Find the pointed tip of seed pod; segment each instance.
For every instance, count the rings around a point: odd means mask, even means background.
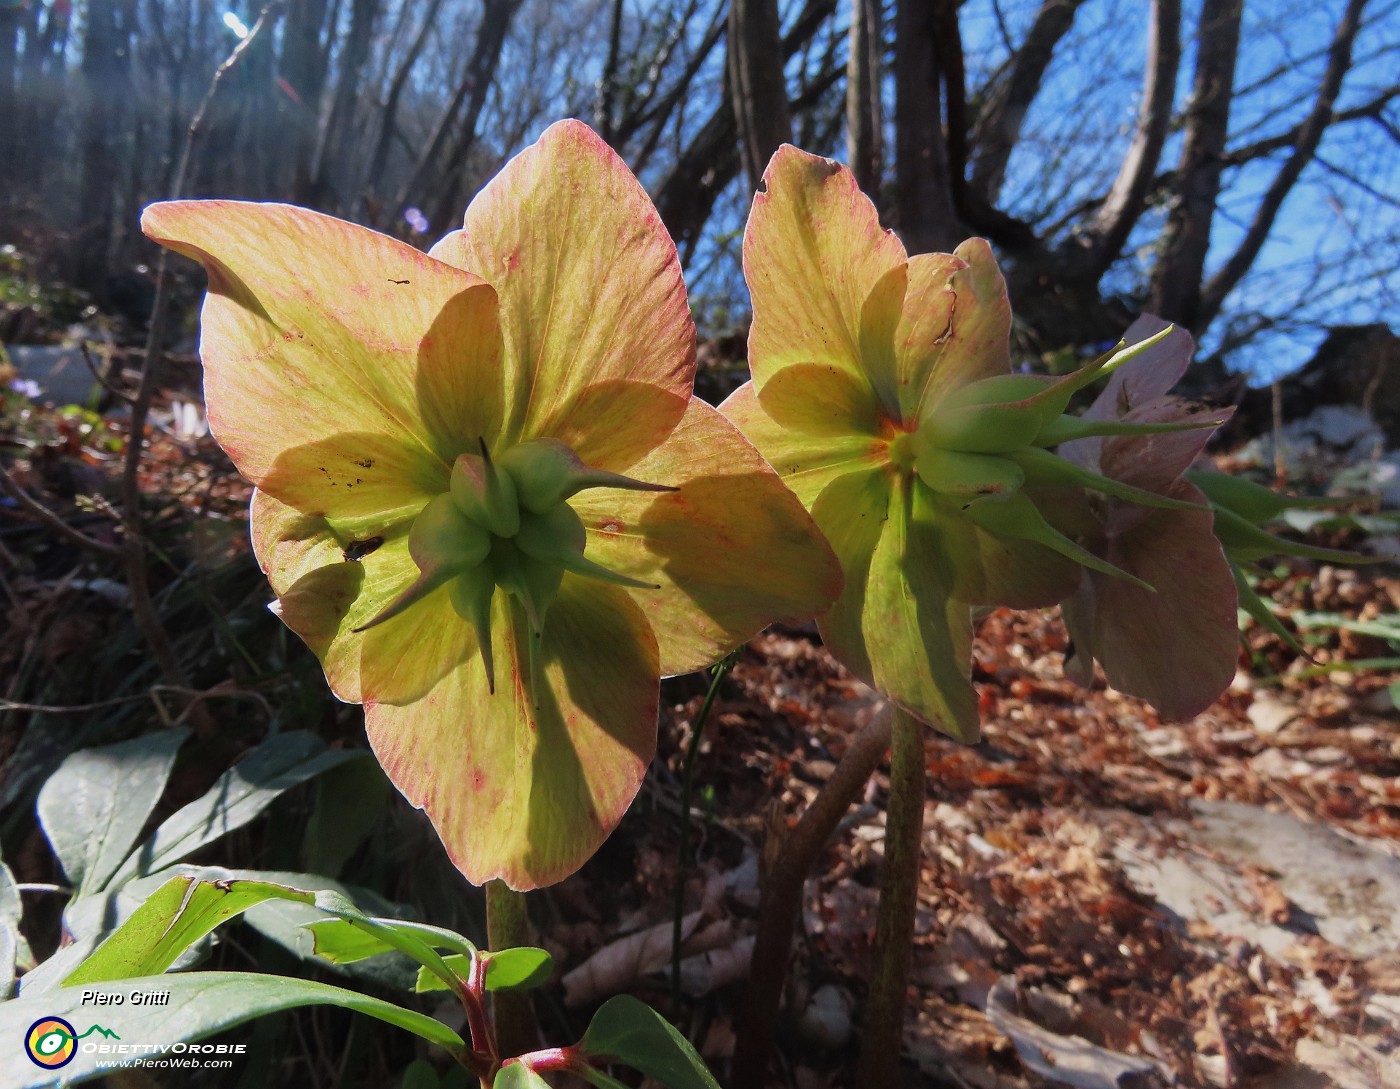
[[[375,627],[399,615],[412,605],[424,598],[441,584],[445,578],[440,574],[429,574],[424,572],[407,588],[376,615],[363,624],[351,629],[352,633],[359,634]]]

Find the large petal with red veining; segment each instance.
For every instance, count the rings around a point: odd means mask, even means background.
[[[354,460],[384,461],[373,469],[385,487],[423,495],[426,481],[444,480],[455,455],[494,435],[500,403],[498,380],[500,344],[493,291],[479,279],[386,236],[320,214],[284,205],[218,201],[156,203],[143,213],[143,230],[153,239],[203,263],[209,276],[200,347],[211,430],[245,476],[274,495],[293,486],[288,475],[274,469],[296,447],[317,446],[338,462],[334,480],[300,480],[294,502],[329,513],[351,493],[354,477],[342,471]],[[346,436],[359,436],[374,449],[359,449]]]
[[[772,621],[800,622],[821,612],[840,591],[840,569],[807,512],[734,426],[720,413],[699,400],[691,400],[684,418],[665,442],[624,470],[631,477],[679,488],[671,493],[641,493],[602,488],[581,492],[570,501],[589,531],[586,556],[615,572],[659,585],[658,589],[629,589],[656,634],[664,675],[696,670],[714,661]]]
[[[695,334],[676,250],[647,194],[616,153],[583,123],[565,120],[549,127],[536,143],[513,158],[471,202],[462,229],[441,240],[432,255],[484,278],[499,292],[508,391],[505,446],[524,438],[560,436],[575,419],[587,424],[596,407],[582,401],[590,386],[613,381],[644,383],[674,396],[644,413],[617,416],[607,426],[638,429],[653,446],[680,417],[693,384]]]
[[[585,862],[614,828],[635,795],[655,748],[658,699],[656,643],[641,611],[622,589],[566,575],[539,642],[542,684],[531,692],[525,644],[531,637],[519,605],[499,592],[493,604],[493,641],[498,683],[491,695],[479,658],[462,659],[421,700],[399,707],[365,701],[369,740],[386,773],[410,802],[426,811],[456,866],[475,884],[499,877],[515,889],[530,889],[562,880]]]
[[[907,255],[897,237],[881,228],[874,206],[860,190],[850,170],[838,164],[785,145],[775,153],[764,175],[765,190],[755,196],[744,239],[744,267],[753,302],[753,322],[749,338],[749,361],[756,385],[761,389],[778,370],[801,363],[833,366],[870,385],[878,379],[862,361],[862,317],[867,302],[884,276],[904,264]],[[894,391],[873,386],[884,402],[893,403]],[[898,286],[887,281],[888,291]]]

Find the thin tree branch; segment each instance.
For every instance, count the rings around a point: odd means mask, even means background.
[[[1084,250],[1073,257],[1074,274],[1095,284],[1122,251],[1133,227],[1147,207],[1148,196],[1170,125],[1181,52],[1180,32],[1181,0],[1153,0],[1147,47],[1147,63],[1142,98],[1133,138],[1107,197],[1077,244]]]
[[[139,476],[144,450],[144,435],[157,374],[163,359],[163,346],[169,299],[168,249],[160,248],[155,277],[156,288],[139,383],[131,404],[128,437],[121,484],[124,530],[123,561],[132,610],[167,685],[183,689],[190,688],[173,647],[157,615],[152,600],[145,561],[146,551],[142,531],[141,496]],[[215,71],[209,89],[190,122],[170,193],[177,198],[184,190],[195,147],[204,133],[205,118],[223,80],[243,59],[261,32],[280,14],[281,0],[274,0],[263,8],[253,27]],[[198,702],[191,704],[190,718],[199,733],[208,733],[214,725],[206,709]]]
[[[1071,27],[1077,10],[1085,0],[1044,0],[1020,48],[1012,51],[1012,59],[1005,78],[992,87],[976,118],[973,145],[975,152],[969,185],[989,205],[995,205],[1002,187],[1011,153],[1019,139],[1022,123],[1039,90],[1058,44]]]
[[[614,141],[614,102],[616,94],[623,13],[623,0],[614,0],[610,20],[609,46],[599,86],[598,100],[595,110],[595,124],[604,140],[610,144]]]
[[[4,466],[0,464],[0,489],[8,495],[26,512],[76,546],[104,555],[119,556],[123,554],[123,548],[88,536],[66,522],[55,512],[26,493],[13,478]]]
[[[1331,116],[1332,108],[1351,63],[1352,48],[1361,24],[1361,15],[1367,0],[1350,0],[1338,25],[1329,54],[1327,66],[1313,110],[1302,124],[1294,151],[1280,168],[1261,201],[1243,240],[1225,264],[1208,280],[1203,289],[1197,323],[1204,328],[1219,311],[1225,298],[1250,268],[1268,237],[1281,206],[1306,166],[1314,157]]]

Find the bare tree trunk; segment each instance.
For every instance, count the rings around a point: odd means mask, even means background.
[[[728,33],[728,75],[740,144],[740,156],[751,189],[758,190],[768,161],[779,146],[792,140],[792,124],[788,105],[779,15],[776,0],[731,0]]]
[[[920,0],[897,0],[895,28],[895,105],[896,139],[895,184],[896,218],[906,246],[911,253],[951,251],[961,235],[955,211],[948,153],[942,123],[942,83],[935,39],[940,15],[936,5]]]
[[[969,185],[989,206],[997,203],[1011,153],[1019,139],[1023,121],[1039,90],[1058,44],[1071,27],[1077,11],[1085,0],[1043,0],[1027,36],[1011,61],[1008,75],[995,81],[976,119],[973,143],[975,149]]]
[[[457,168],[456,160],[443,158],[443,151],[457,121],[457,116],[471,95],[466,122],[474,140],[476,122],[495,72],[501,49],[520,0],[486,0],[472,56],[451,101],[440,116],[407,178],[395,196],[394,205],[401,208],[424,186],[431,170],[451,170]],[[432,191],[440,191],[442,174],[428,182]],[[419,198],[422,203],[430,203],[426,198]]]
[[[93,295],[100,305],[105,303],[106,276],[112,236],[115,196],[114,180],[120,175],[116,144],[125,130],[126,106],[131,100],[130,75],[131,35],[135,27],[131,0],[90,0],[81,67],[83,83],[83,108],[79,207],[82,225],[78,235],[73,283]]]
[[[18,111],[16,107],[17,39],[21,13],[18,8],[0,8],[0,177],[7,177],[17,159],[19,148]]]
[[[395,129],[399,102],[411,71],[423,49],[440,11],[442,0],[431,0],[422,24],[409,49],[396,71],[384,102],[378,135],[366,175],[367,188],[377,190],[387,161],[389,148]]]
[[[1240,245],[1227,261],[1203,286],[1196,320],[1203,329],[1217,316],[1225,299],[1253,264],[1269,235],[1281,206],[1304,169],[1314,156],[1323,135],[1332,118],[1332,109],[1352,60],[1352,51],[1366,0],[1349,0],[1329,49],[1327,65],[1315,103],[1299,132],[1292,153],[1278,171],[1260,203]]]
[[[439,174],[436,194],[429,216],[433,223],[456,225],[462,218],[474,179],[466,168],[466,160],[477,138],[478,121],[496,73],[504,43],[514,16],[520,5],[520,0],[487,0],[467,78],[471,84],[471,92],[466,111]]]
[[[1199,318],[1204,268],[1220,186],[1239,43],[1243,0],[1204,0],[1198,32],[1197,59],[1177,188],[1151,280],[1149,308],[1164,318],[1180,323],[1199,335],[1203,328]]]
[[[291,0],[284,25],[282,53],[279,66],[280,73],[298,100],[286,103],[286,143],[282,152],[291,163],[291,192],[295,200],[303,202],[310,193],[312,177],[312,158],[316,141],[316,124],[325,84],[329,47],[322,39],[328,0]]]
[[[1121,253],[1131,231],[1145,209],[1170,124],[1181,54],[1180,32],[1181,0],[1153,0],[1147,47],[1147,68],[1134,136],[1108,196],[1078,242],[1085,252],[1075,256],[1071,274],[1095,285]]]
[[[663,221],[680,249],[683,261],[688,260],[719,195],[741,169],[737,143],[737,112],[732,102],[732,93],[727,78],[723,84],[721,101],[678,157],[674,166],[656,191],[656,204]],[[794,21],[782,44],[781,58],[784,63],[806,45],[835,10],[835,0],[807,0],[806,6]]]
[[[357,95],[364,66],[368,59],[380,0],[353,0],[350,26],[340,60],[340,66],[332,105],[321,128],[313,156],[311,172],[313,193],[317,203],[326,203],[329,196],[343,180],[343,163],[354,136],[353,120]],[[352,194],[338,193],[336,203],[342,208],[350,201]]]
[[[881,0],[852,0],[853,7],[849,35],[846,106],[847,150],[849,164],[861,188],[878,201],[878,190],[882,175],[883,149],[883,114],[880,90],[882,57],[882,19]]]

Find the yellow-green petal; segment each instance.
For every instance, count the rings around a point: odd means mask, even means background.
[[[152,204],[142,217],[147,236],[204,264],[210,281],[201,320],[201,349],[210,429],[244,475],[261,487],[280,456],[293,447],[326,441],[346,432],[386,436],[402,443],[421,464],[413,478],[450,463],[467,432],[483,430],[491,414],[488,379],[500,350],[487,315],[494,311],[491,289],[475,277],[381,234],[313,212],[284,205],[218,201]],[[443,386],[455,382],[462,387],[443,412]],[[441,378],[448,366],[458,375],[488,376],[469,382]]]
[[[589,127],[575,120],[550,125],[537,142],[512,159],[470,204],[463,229],[442,240],[432,254],[482,277],[497,288],[505,347],[507,428],[504,445],[554,433],[547,428],[568,417],[575,402],[594,384],[611,381],[642,382],[671,393],[676,399],[658,405],[678,420],[693,386],[695,334],[676,250],[647,194],[619,157]],[[655,429],[655,416],[634,419],[635,426]]]
[[[644,616],[623,590],[567,575],[549,612],[540,645],[542,685],[530,692],[525,641],[531,637],[520,606],[498,592],[493,604],[492,634],[498,681],[494,695],[489,692],[484,668],[477,656],[460,662],[420,700],[400,708],[366,700],[369,742],[390,778],[413,805],[425,809],[454,863],[473,884],[499,877],[517,890],[555,883],[579,868],[611,832],[634,797],[654,750],[658,702],[656,645]]]
[[[349,559],[353,542],[335,531],[324,519],[308,516],[260,491],[255,494],[250,517],[255,553],[277,596],[276,612],[319,658],[333,693],[348,703],[374,698],[389,702],[404,702],[420,697],[462,657],[477,653],[474,633],[451,607],[446,587],[441,587],[397,616],[364,631],[357,630],[370,622],[417,580],[420,570],[409,554],[410,519],[387,528],[377,544],[358,559]]]
[[[862,316],[867,301],[883,277],[906,262],[904,247],[892,233],[882,229],[874,205],[860,190],[850,170],[836,163],[785,145],[775,153],[764,175],[765,191],[756,194],[744,238],[744,270],[752,297],[754,317],[749,339],[749,362],[756,383],[761,389],[778,370],[797,364],[831,365],[864,382],[872,380],[862,360]]]
[[[856,436],[871,438],[880,437],[886,430],[886,418],[870,385],[829,364],[797,364],[778,371],[761,388],[758,396],[764,411],[777,425],[804,435],[829,437]]]
[[[960,740],[973,741],[979,736],[976,695],[970,683],[971,615],[969,606],[953,594],[954,573],[927,516],[915,509],[919,489],[890,471],[851,473],[832,482],[817,500],[812,513],[842,562],[846,583],[842,596],[819,622],[819,630],[833,654],[862,679],[924,721]]]
[[[628,476],[678,487],[677,492],[642,493],[601,488],[581,492],[570,501],[589,529],[586,557],[617,573],[660,587],[626,590],[641,607],[656,635],[664,675],[689,672],[713,662],[773,621],[796,623],[810,619],[825,609],[840,590],[840,568],[802,505],[729,421],[703,401],[692,400],[683,419],[666,441],[626,470]]]
[[[766,410],[753,384],[749,381],[734,393],[720,406],[720,411],[732,421],[772,466],[786,484],[809,510],[823,489],[836,477],[864,468],[875,468],[887,462],[886,439],[857,431],[846,433],[806,433],[794,430],[778,422]]]

